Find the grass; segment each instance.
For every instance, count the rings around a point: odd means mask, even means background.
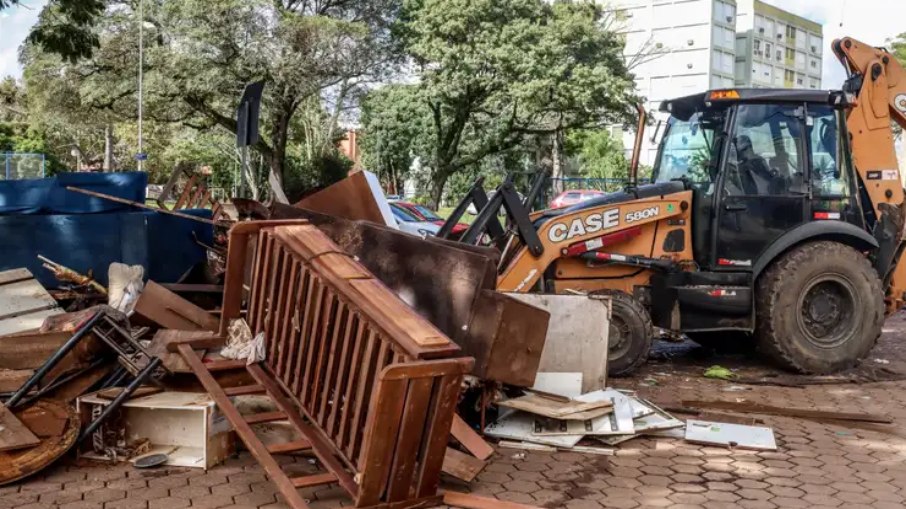
[[[455,208],[452,207],[443,207],[438,210],[437,214],[445,219],[448,218]],[[466,213],[461,217],[459,222],[467,224],[471,224],[474,220],[476,216]]]

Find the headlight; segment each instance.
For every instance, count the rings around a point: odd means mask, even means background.
[[[431,231],[423,229],[419,229],[417,230],[422,237],[434,236],[435,234]]]

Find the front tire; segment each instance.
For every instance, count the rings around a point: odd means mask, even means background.
[[[647,361],[653,338],[653,329],[649,313],[639,301],[625,292],[613,290],[596,291],[594,295],[605,295],[611,298],[611,315],[608,338],[608,376],[625,376],[630,374]]]
[[[870,352],[880,335],[885,311],[881,281],[866,257],[849,246],[831,241],[819,241],[800,246],[787,253],[766,270],[757,283],[756,312],[756,336],[759,349],[787,368],[809,374],[826,374],[849,368]]]

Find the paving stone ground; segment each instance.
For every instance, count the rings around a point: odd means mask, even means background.
[[[672,439],[638,439],[623,444],[612,457],[565,452],[524,452],[500,448],[484,472],[469,487],[446,480],[446,487],[549,508],[589,509],[608,508],[814,508],[867,508],[890,509],[906,507],[906,388],[906,380],[783,387],[738,384],[701,378],[701,366],[719,362],[741,371],[764,371],[764,362],[750,355],[703,358],[694,353],[651,364],[636,377],[612,381],[616,386],[637,389],[640,395],[662,402],[696,399],[735,401],[744,400],[774,405],[846,412],[886,413],[898,424],[894,430],[872,430],[784,417],[756,416],[774,429],[779,447],[776,452],[759,452],[699,446]],[[23,483],[0,488],[0,508],[116,509],[241,508],[285,508],[265,474],[248,454],[242,454],[207,472],[193,469],[136,470],[128,466],[105,466],[68,459]],[[889,320],[880,345],[866,362],[868,368],[880,367],[887,374],[906,365],[906,317],[900,315]],[[336,485],[302,491],[314,509],[341,507],[351,502]],[[306,473],[314,468],[307,458],[284,458],[288,469]]]

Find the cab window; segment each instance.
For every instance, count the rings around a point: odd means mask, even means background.
[[[801,148],[801,105],[740,104],[737,111],[736,129],[728,149],[727,170],[725,185],[726,193],[730,195],[751,196],[787,195],[791,184],[802,179],[805,173]]]
[[[842,151],[843,143],[841,142],[839,130],[837,129],[839,112],[827,105],[809,105],[808,137],[811,160],[811,175],[810,179],[813,196],[825,198],[844,198],[850,195],[850,184],[848,178],[848,172],[844,171],[845,160]]]

